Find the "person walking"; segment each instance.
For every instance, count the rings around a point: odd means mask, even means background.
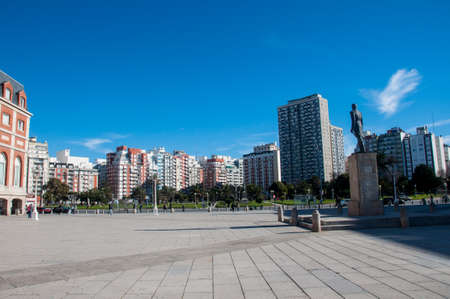
[[[112,216],[113,214],[113,207],[111,201],[109,204],[109,215]]]
[[[27,214],[28,218],[32,218],[31,215],[31,204],[27,206]]]

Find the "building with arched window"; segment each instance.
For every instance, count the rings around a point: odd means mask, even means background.
[[[26,179],[27,169],[26,167],[30,117],[33,115],[27,110],[27,97],[22,84],[0,70],[0,215],[23,214],[25,209],[25,205],[27,196],[26,187]]]

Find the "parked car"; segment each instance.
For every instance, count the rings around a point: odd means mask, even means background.
[[[386,205],[394,205],[394,199],[391,197],[386,197],[384,198],[383,199],[383,204]],[[399,205],[404,204],[405,201],[401,198],[399,198]]]
[[[62,213],[69,213],[70,209],[69,207],[64,207],[61,206],[53,208],[53,213],[61,214]]]
[[[37,209],[38,213],[43,214],[50,214],[52,211],[52,209],[47,207],[37,207]]]

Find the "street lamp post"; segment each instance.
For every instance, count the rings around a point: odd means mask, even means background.
[[[39,167],[36,167],[35,170],[35,201],[34,208],[33,212],[35,216],[35,220],[38,221],[39,221],[39,218],[37,208],[37,193],[38,181],[40,173],[41,173]]]
[[[156,174],[153,178],[153,186],[154,194],[153,199],[154,203],[153,204],[153,214],[156,216],[160,215],[158,214],[157,199],[157,179]]]

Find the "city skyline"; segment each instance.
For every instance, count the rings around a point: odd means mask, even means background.
[[[450,41],[443,39],[450,24],[443,11],[428,4],[409,4],[409,9],[404,11],[401,1],[378,7],[365,3],[355,5],[351,11],[331,1],[316,5],[287,2],[282,6],[260,1],[238,6],[213,4],[190,5],[179,3],[170,8],[164,4],[143,3],[128,7],[98,4],[80,11],[77,4],[63,3],[20,7],[22,19],[13,19],[0,30],[8,41],[2,48],[2,70],[25,85],[31,98],[30,109],[33,113],[30,136],[37,136],[39,141],[48,140],[50,155],[69,147],[74,155],[99,158],[123,144],[132,147],[150,149],[161,145],[170,151],[180,149],[197,156],[223,154],[238,157],[251,152],[254,145],[279,141],[276,108],[290,100],[318,93],[329,100],[330,122],[343,129],[347,155],[355,146],[349,130],[349,114],[351,103],[357,103],[365,118],[365,129],[379,134],[395,126],[406,130],[425,125],[449,143],[450,125],[447,106],[450,89],[447,85]],[[19,8],[16,3],[7,3],[4,8],[5,14],[12,15]],[[393,15],[377,19],[388,7]]]

